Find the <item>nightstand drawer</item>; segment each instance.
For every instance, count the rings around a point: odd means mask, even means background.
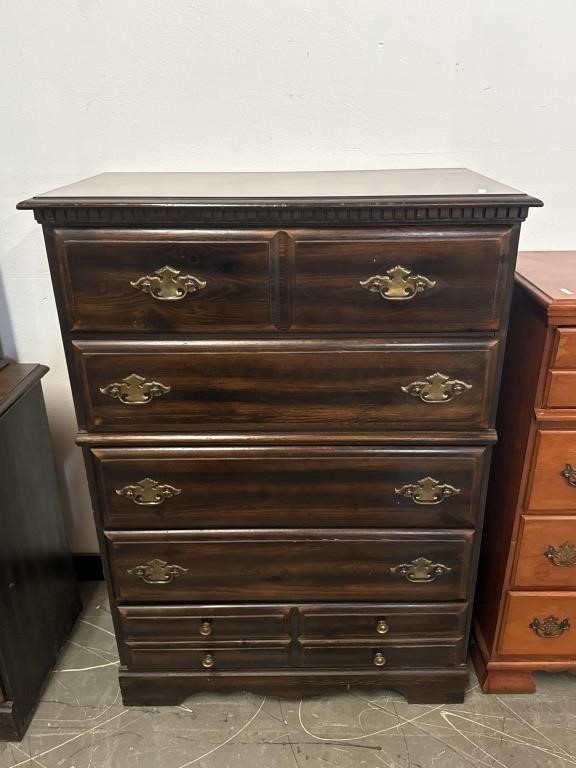
[[[483,331],[496,330],[499,325],[509,266],[506,256],[511,250],[511,229],[507,227],[483,228],[439,228],[430,227],[366,231],[359,230],[340,233],[306,231],[290,233],[295,241],[295,273],[293,330],[332,332],[417,332],[425,328],[433,332]]]
[[[285,427],[292,430],[302,427],[333,430],[358,426],[369,429],[393,428],[420,431],[427,429],[455,430],[491,427],[498,341],[370,340],[366,339],[328,340],[317,341],[157,342],[74,342],[74,350],[86,408],[85,425],[90,430],[118,431],[137,430],[147,431],[211,429],[230,431],[241,426],[255,430]]]
[[[340,602],[344,599],[374,601],[385,595],[397,600],[457,600],[466,598],[474,533],[464,531],[433,532],[429,531],[346,531],[338,529],[313,530],[308,532],[275,529],[248,531],[152,532],[106,532],[116,598],[124,602],[186,602],[193,596],[195,600],[215,602],[321,600]]]
[[[319,446],[305,448],[296,446],[261,448],[180,448],[92,449],[105,528],[171,528],[334,527],[428,527],[432,528],[471,527],[475,523],[481,496],[481,485],[489,448],[432,448],[428,449]]]
[[[109,332],[180,332],[275,331],[270,312],[270,236],[254,233],[202,231],[178,230],[84,230],[63,229],[54,231],[69,329],[76,331]]]
[[[513,584],[518,587],[533,588],[541,587],[552,589],[565,587],[576,589],[576,517],[540,516],[523,516],[519,537],[517,559]]]

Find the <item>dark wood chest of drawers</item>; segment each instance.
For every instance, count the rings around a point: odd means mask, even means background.
[[[474,658],[484,692],[527,693],[535,691],[534,670],[576,670],[576,252],[561,252],[528,252],[520,254],[510,322],[510,343],[506,353],[498,419],[500,438],[491,475],[488,498],[488,522],[481,560],[480,587],[474,619]]]
[[[120,680],[125,703],[173,703],[196,691],[240,688],[296,697],[348,685],[397,688],[412,702],[461,700],[466,684],[466,652],[489,455],[495,437],[494,416],[519,229],[535,199],[465,170],[445,170],[290,174],[108,174],[26,201],[44,228],[80,428],[110,590],[121,658]]]

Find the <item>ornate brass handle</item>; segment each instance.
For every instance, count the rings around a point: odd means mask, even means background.
[[[153,276],[147,275],[129,283],[132,287],[150,295],[155,299],[161,301],[177,301],[206,287],[206,282],[192,275],[181,275],[180,271],[167,265],[155,271]]]
[[[360,281],[360,285],[364,288],[372,292],[378,292],[383,299],[394,301],[403,301],[413,299],[416,295],[434,287],[437,282],[420,275],[412,275],[410,270],[398,265],[388,270],[384,276],[378,275],[373,276],[364,281]]]
[[[576,565],[576,546],[569,542],[565,542],[558,547],[549,546],[544,554],[550,560],[553,565],[561,567],[572,567]]]
[[[570,622],[568,618],[565,618],[561,620],[551,615],[541,621],[536,616],[528,626],[540,637],[548,639],[557,637],[561,635],[566,631],[570,629]]]
[[[386,620],[382,619],[381,619],[377,621],[376,630],[376,632],[381,635],[384,635],[389,633],[390,629],[389,625]]]
[[[165,385],[160,382],[147,380],[143,377],[136,374],[131,374],[123,379],[119,382],[114,382],[98,390],[103,394],[119,400],[122,404],[129,405],[138,405],[150,403],[154,397],[159,397],[170,392],[171,388]]]
[[[373,660],[373,664],[378,667],[382,667],[386,664],[386,660],[384,656],[381,652],[378,651],[374,653]]]
[[[199,632],[200,635],[206,637],[212,635],[212,622],[207,620],[203,620],[200,625]]]
[[[432,402],[436,403],[447,402],[471,389],[472,385],[457,379],[450,379],[448,375],[438,372],[426,377],[426,381],[416,381],[401,387],[402,391],[427,403]]]
[[[127,572],[140,578],[148,584],[163,585],[171,583],[173,580],[188,572],[189,570],[178,565],[169,564],[165,561],[158,559],[153,559],[144,565],[140,565],[128,570]]]
[[[182,490],[169,485],[163,485],[150,478],[145,478],[136,484],[126,486],[115,491],[117,495],[125,497],[137,505],[148,506],[156,506],[161,505],[165,500],[180,494]]]
[[[428,476],[412,484],[407,484],[395,489],[395,493],[401,496],[411,498],[415,503],[425,505],[432,505],[439,504],[451,497],[460,493],[461,489],[448,484],[442,484],[437,480]]]
[[[576,469],[572,465],[567,463],[561,473],[563,477],[565,477],[570,485],[576,487]]]
[[[389,569],[393,573],[403,575],[408,581],[416,583],[430,583],[434,581],[439,577],[450,572],[452,568],[440,563],[435,563],[423,557],[419,557],[408,563],[404,563]]]
[[[213,655],[209,653],[208,653],[204,655],[204,656],[201,663],[203,668],[209,669],[215,666],[215,661]]]

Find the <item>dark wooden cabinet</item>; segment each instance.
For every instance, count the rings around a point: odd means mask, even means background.
[[[0,372],[0,739],[13,741],[22,739],[43,687],[80,608],[71,555],[67,543],[40,380],[47,370],[44,366],[10,364]]]
[[[245,689],[291,698],[351,685],[396,688],[416,702],[461,701],[467,681],[466,654],[490,449],[495,440],[495,408],[519,229],[535,199],[464,169],[286,174],[107,174],[25,201],[43,225],[87,465],[121,657],[120,683],[126,704],[175,704],[194,691]]]
[[[498,417],[500,438],[491,474],[485,542],[482,551],[478,598],[475,613],[473,654],[483,691],[493,693],[528,693],[536,690],[532,674],[536,670],[576,670],[576,453],[576,252],[528,252],[520,254],[510,322],[510,341],[506,356]]]

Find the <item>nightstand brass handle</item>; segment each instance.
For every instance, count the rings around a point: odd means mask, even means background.
[[[448,402],[456,397],[461,395],[472,388],[472,385],[457,379],[450,379],[449,376],[439,372],[436,372],[426,377],[426,381],[415,381],[401,387],[402,391],[427,403],[439,403]]]
[[[561,620],[551,615],[541,620],[535,617],[529,625],[528,625],[539,637],[547,639],[558,637],[571,628],[569,618],[565,618]]]
[[[389,625],[386,620],[382,619],[381,619],[377,621],[376,630],[376,632],[381,635],[384,635],[389,633],[390,629]]]
[[[212,625],[211,621],[204,620],[206,621],[202,621],[199,630],[199,634],[205,637],[212,635]]]
[[[206,282],[192,275],[182,275],[180,271],[167,265],[155,271],[153,276],[147,275],[129,283],[136,289],[148,294],[158,301],[177,301],[206,287]]]
[[[410,270],[405,268],[400,265],[387,270],[385,275],[376,275],[371,277],[364,281],[360,281],[361,286],[369,291],[379,293],[382,298],[386,300],[397,301],[404,301],[413,299],[416,295],[434,287],[437,282],[420,275],[412,275]]]
[[[126,486],[115,491],[117,495],[124,497],[136,504],[142,506],[160,506],[165,500],[180,494],[182,490],[169,485],[163,485],[150,478],[145,478],[136,484]]]
[[[576,546],[569,542],[565,542],[558,547],[549,546],[544,554],[554,566],[563,567],[572,567],[576,565]]]
[[[159,559],[153,559],[144,565],[140,565],[128,570],[127,572],[140,578],[147,583],[157,585],[165,585],[170,583],[175,579],[188,572],[189,570],[178,565],[170,564]]]
[[[151,403],[154,397],[159,397],[170,392],[171,388],[160,382],[148,380],[136,374],[131,374],[120,381],[112,383],[99,389],[101,393],[115,399],[126,405],[138,405]]]
[[[399,574],[404,576],[406,580],[415,583],[430,583],[434,581],[439,577],[451,572],[452,568],[440,563],[435,563],[423,557],[419,557],[408,563],[404,563],[389,569],[393,574]]]
[[[205,654],[201,662],[202,666],[203,667],[207,669],[214,667],[215,663],[215,662],[214,658],[212,654],[206,653],[208,654]]]
[[[571,486],[576,487],[576,469],[572,465],[567,463],[561,473],[562,476],[566,478],[567,481]]]
[[[373,657],[373,664],[378,667],[382,667],[386,664],[386,660],[384,656],[381,652],[376,652]]]
[[[437,480],[428,476],[412,484],[407,484],[395,489],[395,493],[401,496],[411,498],[416,504],[427,505],[434,505],[439,504],[451,497],[460,493],[460,489],[448,484],[442,484]]]

